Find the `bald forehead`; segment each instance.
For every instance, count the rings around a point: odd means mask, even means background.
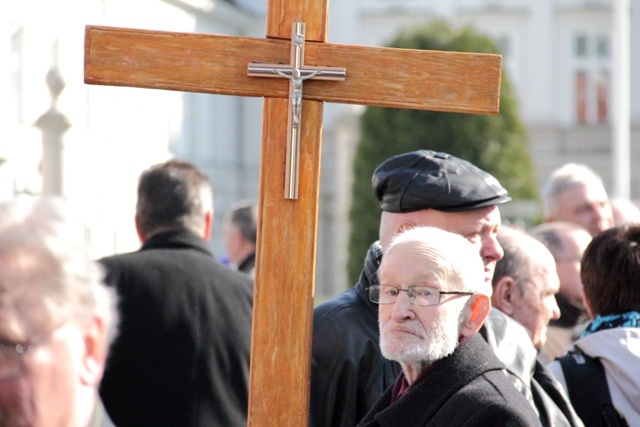
[[[580,248],[585,249],[592,240],[592,236],[584,229],[580,227],[575,228],[570,230],[563,236],[566,240],[571,242],[575,244]]]
[[[380,268],[382,269],[385,262],[388,258],[394,257],[402,259],[404,256],[409,263],[409,258],[418,258],[427,265],[443,266],[452,264],[445,257],[438,247],[430,242],[411,240],[390,245],[382,260]]]
[[[484,266],[475,246],[462,236],[436,227],[415,227],[404,231],[394,238],[384,254],[380,268],[381,275],[386,275],[387,265],[393,264],[395,271],[390,274],[398,275],[410,274],[419,275],[426,274],[440,277],[447,281],[451,280],[457,285],[467,284],[470,288],[474,289],[484,284]]]
[[[556,234],[561,241],[556,252],[555,257],[561,260],[568,258],[572,259],[577,258],[579,259],[586,248],[592,240],[592,236],[585,230],[582,227],[576,226],[574,227],[558,229]]]
[[[560,214],[564,213],[567,214],[578,210],[582,207],[591,204],[597,204],[599,203],[608,204],[608,196],[605,189],[601,185],[587,186],[583,184],[579,184],[565,189],[556,196],[557,208]]]

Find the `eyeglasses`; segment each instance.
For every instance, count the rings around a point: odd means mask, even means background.
[[[378,286],[371,286],[368,288],[369,292],[369,297],[371,301],[377,304],[392,304],[396,302],[400,292],[406,292],[411,304],[422,306],[430,306],[440,304],[441,294],[472,295],[476,292],[464,291],[442,291],[435,288],[423,286],[413,286],[406,289],[402,289],[392,285],[380,285]]]
[[[26,354],[44,342],[52,335],[54,331],[61,327],[63,325],[58,325],[35,341],[18,343],[0,342],[0,380],[4,380],[16,377],[20,375],[22,367],[21,358]]]

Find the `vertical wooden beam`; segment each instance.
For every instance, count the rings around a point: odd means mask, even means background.
[[[251,376],[251,388],[249,402],[249,425],[259,427],[270,425],[285,426],[305,426],[308,422],[310,363],[318,210],[323,102],[305,101],[302,112],[303,133],[301,138],[299,199],[289,201],[283,197],[287,128],[288,100],[266,98],[264,106],[264,120],[260,167],[259,227],[257,249],[256,282],[254,301]]]
[[[266,98],[264,105],[264,116],[260,169],[259,224],[255,289],[249,407],[249,425],[259,427],[270,425],[297,427],[307,425],[308,417],[311,343],[320,171],[323,102],[304,101],[302,108],[302,130],[300,152],[299,191],[297,200],[288,200],[283,197],[288,107],[290,100],[272,99]],[[328,1],[324,0],[269,0],[267,8],[266,34],[268,38],[290,39],[292,24],[299,20],[305,23],[307,40],[326,41]]]
[[[328,12],[329,4],[328,0],[270,0],[267,7],[266,37],[273,38],[290,39],[291,25],[299,20],[306,24],[306,41],[318,41],[325,42],[327,38]]]

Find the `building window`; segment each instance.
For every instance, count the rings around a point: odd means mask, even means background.
[[[608,111],[609,91],[609,72],[605,69],[600,69],[597,75],[596,82],[597,106],[597,123],[606,123],[608,118]]]
[[[609,37],[601,35],[596,38],[596,54],[598,58],[607,59],[609,58]]]
[[[577,35],[575,39],[575,56],[579,58],[583,58],[587,56],[588,55],[587,48],[587,37],[584,35]]]
[[[610,39],[608,35],[598,34],[581,34],[574,35],[573,46],[573,67],[575,114],[575,121],[579,124],[605,124],[609,121],[610,107],[610,65],[609,61],[610,51]]]
[[[575,76],[576,106],[576,122],[583,124],[587,122],[587,79],[586,72],[582,71],[577,71]]]

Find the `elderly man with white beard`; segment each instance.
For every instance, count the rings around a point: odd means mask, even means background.
[[[540,426],[539,418],[527,400],[514,386],[504,373],[505,366],[497,358],[489,346],[478,333],[491,308],[491,286],[484,279],[484,266],[476,248],[463,237],[432,227],[418,227],[404,231],[393,239],[384,255],[378,272],[380,285],[369,287],[370,300],[379,305],[380,348],[384,357],[399,362],[403,371],[393,386],[389,388],[358,425],[363,427],[382,426],[454,426],[463,425],[486,426]]]

